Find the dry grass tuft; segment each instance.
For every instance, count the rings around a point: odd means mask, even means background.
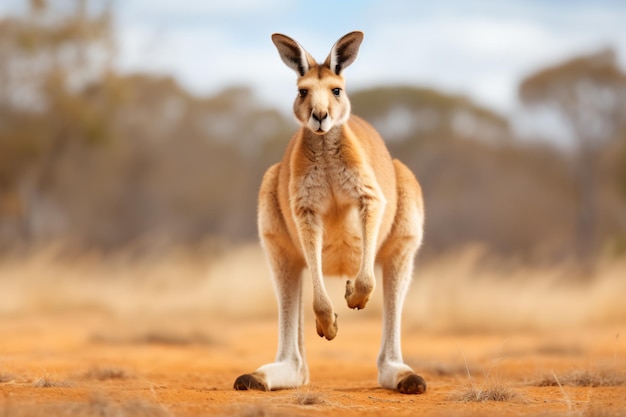
[[[130,378],[130,376],[127,372],[123,370],[118,368],[108,367],[94,367],[85,373],[82,377],[89,379],[94,379],[102,381],[109,380],[121,380]]]
[[[223,414],[223,416],[244,417],[265,417],[270,416],[268,412],[264,407],[260,406],[246,406],[241,409],[235,410],[229,410],[227,414]]]
[[[537,346],[535,351],[537,354],[549,356],[557,356],[561,357],[566,355],[569,356],[578,356],[583,355],[584,351],[581,347],[577,346],[564,345],[560,344],[544,344]]]
[[[0,373],[0,383],[5,383],[10,382],[15,380],[15,378],[13,375],[6,373]]]
[[[200,345],[202,346],[213,345],[217,343],[214,339],[200,332],[186,333],[181,333],[166,331],[152,331],[140,335],[124,337],[96,334],[91,337],[91,341],[95,343],[115,345],[122,344],[140,345],[147,344],[174,346],[185,346]]]
[[[178,346],[201,345],[210,345],[214,343],[212,339],[205,335],[200,333],[184,334],[178,334],[166,332],[152,332],[135,338],[135,343],[158,344],[165,345]]]
[[[623,410],[613,409],[604,408],[596,406],[592,406],[585,409],[582,413],[582,417],[624,417],[626,414]]]
[[[222,417],[293,417],[302,416],[302,414],[293,412],[293,410],[289,411],[282,411],[275,408],[274,407],[261,404],[251,404],[249,405],[238,405],[226,408],[219,416]]]
[[[308,391],[301,391],[295,393],[294,398],[294,403],[298,405],[302,405],[307,406],[324,404],[325,402],[321,393]]]
[[[524,398],[518,393],[509,387],[497,382],[492,382],[487,385],[480,385],[473,383],[469,383],[462,389],[452,394],[450,398],[453,400],[467,403],[472,402],[484,402],[488,401],[503,402],[512,401],[525,402]]]
[[[562,385],[567,386],[590,387],[601,387],[626,386],[626,373],[613,369],[600,368],[602,369],[581,369],[573,370],[558,376],[553,373],[543,375],[536,381],[531,384],[539,387],[554,386],[558,386]]]
[[[70,387],[71,385],[69,382],[56,380],[49,377],[49,376],[45,376],[35,380],[32,385],[38,388],[55,388]]]

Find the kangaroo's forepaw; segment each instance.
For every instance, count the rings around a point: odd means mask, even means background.
[[[354,291],[355,291],[354,286],[354,284],[351,279],[346,281],[346,285],[345,296],[346,300],[353,295]]]
[[[373,290],[373,288],[365,288],[357,281],[356,286],[352,280],[347,280],[346,285],[345,298],[347,302],[349,308],[356,309],[364,309],[368,301]]]
[[[258,375],[252,374],[245,374],[238,377],[235,382],[233,388],[236,390],[250,390],[269,391],[269,390],[263,378]]]
[[[420,376],[414,373],[410,373],[402,379],[401,379],[397,386],[397,391],[404,394],[423,394],[426,390],[426,383],[424,379]]]
[[[338,330],[337,321],[337,314],[333,312],[333,317],[332,321],[329,321],[325,323],[320,320],[320,319],[316,317],[316,328],[317,332],[320,337],[325,337],[327,340],[331,340],[335,338]]]

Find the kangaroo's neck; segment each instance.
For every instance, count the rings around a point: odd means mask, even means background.
[[[304,147],[311,156],[318,157],[335,154],[339,152],[344,141],[346,125],[344,124],[334,127],[323,135],[318,135],[307,129],[304,129],[302,138]]]

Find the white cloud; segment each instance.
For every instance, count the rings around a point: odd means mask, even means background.
[[[255,14],[280,7],[289,7],[288,1],[284,0],[239,0],[217,1],[179,0],[133,0],[129,2],[125,0],[117,0],[118,8],[123,8],[129,13],[151,17],[160,16],[167,18],[185,17],[190,18],[194,18],[211,15],[216,16],[221,16],[237,14]]]
[[[531,72],[544,66],[611,43],[622,45],[622,59],[626,58],[626,39],[617,35],[610,24],[601,30],[591,28],[581,31],[576,17],[570,24],[550,25],[537,19],[523,17],[438,15],[428,19],[406,19],[393,22],[386,22],[376,28],[374,44],[367,47],[371,50],[362,59],[359,79],[365,77],[372,81],[386,83],[401,82],[426,83],[448,91],[454,91],[466,94],[478,101],[505,111],[513,111],[517,100],[517,87],[522,78]],[[594,20],[609,19],[600,13]]]
[[[616,45],[622,62],[626,63],[626,33],[622,30],[624,9],[613,10],[590,6],[582,7],[512,2],[510,7],[473,7],[484,3],[451,1],[448,5],[462,4],[462,10],[446,7],[425,8],[411,3],[415,7],[389,8],[380,3],[369,3],[358,18],[351,16],[350,26],[356,23],[367,32],[358,61],[346,73],[349,90],[379,84],[426,84],[451,92],[465,94],[480,102],[505,111],[516,109],[517,84],[528,73],[544,66],[608,44]],[[282,0],[231,0],[227,2],[203,2],[188,0],[136,0],[117,4],[122,15],[119,20],[121,50],[120,67],[130,70],[169,72],[194,91],[201,93],[213,92],[231,84],[250,84],[267,100],[288,111],[294,94],[295,76],[283,66],[269,38],[270,33],[287,28],[294,29],[292,35],[319,60],[324,59],[334,40],[319,25],[316,19],[302,20],[302,9],[295,15],[288,9],[299,7]]]

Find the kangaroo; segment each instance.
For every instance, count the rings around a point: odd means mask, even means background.
[[[260,239],[270,266],[279,308],[279,342],[275,361],[237,378],[234,385],[235,390],[272,390],[298,387],[309,382],[309,374],[305,356],[302,292],[302,271],[309,269],[313,288],[313,307],[318,335],[331,341],[337,334],[337,316],[324,285],[324,275],[351,277],[346,282],[345,300],[351,309],[364,309],[375,288],[375,264],[382,266],[383,302],[382,341],[377,361],[379,385],[406,394],[420,394],[426,390],[426,381],[403,362],[401,347],[401,312],[412,274],[414,257],[422,242],[424,214],[421,188],[411,171],[398,160],[392,160],[382,138],[371,125],[351,113],[351,105],[345,90],[343,71],[355,61],[364,35],[357,30],[344,36],[335,43],[325,61],[321,65],[297,42],[283,34],[273,34],[272,39],[283,62],[297,73],[298,92],[293,107],[294,113],[301,126],[289,142],[281,162],[270,167],[263,177],[258,204],[258,224]]]

